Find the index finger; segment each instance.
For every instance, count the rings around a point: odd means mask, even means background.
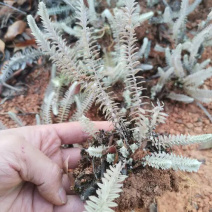
[[[78,122],[71,122],[69,123],[65,123],[50,125],[49,126],[53,127],[57,134],[61,140],[61,144],[68,144],[81,143],[85,141],[89,138],[89,135],[83,131],[83,129],[80,123]],[[111,122],[103,121],[97,121],[93,122],[94,125],[97,130],[102,130],[109,131],[113,129],[113,126]]]

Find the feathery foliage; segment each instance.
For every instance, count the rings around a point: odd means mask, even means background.
[[[174,100],[181,101],[187,103],[193,102],[195,100],[202,102],[207,103],[212,101],[212,91],[198,88],[204,83],[204,81],[212,76],[211,67],[206,68],[209,64],[211,60],[208,59],[199,64],[198,61],[201,58],[200,49],[208,46],[212,38],[212,24],[210,24],[210,15],[207,19],[202,26],[196,33],[192,39],[188,39],[186,33],[186,29],[185,24],[187,16],[200,4],[201,0],[196,0],[190,6],[188,0],[182,0],[180,12],[178,13],[173,12],[169,6],[166,7],[163,17],[163,21],[169,24],[169,27],[173,30],[171,34],[175,43],[175,48],[171,50],[167,47],[165,51],[167,66],[164,74],[161,70],[159,71],[160,78],[157,85],[152,88],[152,99],[160,92],[167,82],[171,79],[177,79],[179,86],[182,87],[185,94],[179,94],[172,92],[167,94],[167,97]],[[171,73],[169,72],[171,69],[175,70]],[[176,22],[172,21],[177,17]],[[183,51],[186,52],[183,56]]]
[[[145,162],[143,162],[144,166],[147,165],[151,166],[155,168],[160,168],[164,170],[168,169],[172,169],[176,171],[179,170],[190,172],[197,172],[201,164],[202,163],[195,159],[185,158],[182,156],[177,156],[173,154],[168,154],[164,152],[160,153],[154,153],[150,155],[145,156],[145,159],[144,157]]]
[[[38,7],[44,29],[42,32],[36,24],[32,16],[28,16],[28,22],[40,48],[53,62],[57,67],[57,73],[52,78],[45,97],[41,117],[44,123],[52,123],[51,109],[59,122],[66,121],[69,117],[71,105],[76,101],[76,110],[70,120],[74,121],[79,120],[85,133],[93,137],[93,140],[85,151],[92,164],[96,160],[110,164],[115,163],[114,167],[107,169],[97,191],[97,196],[90,196],[86,206],[87,212],[98,212],[114,211],[110,208],[115,206],[114,199],[118,197],[122,186],[121,182],[126,178],[121,173],[122,169],[128,170],[122,164],[132,164],[133,159],[132,154],[139,149],[146,155],[141,162],[143,166],[148,165],[160,169],[171,169],[191,172],[199,169],[201,163],[194,159],[167,153],[167,148],[176,145],[186,145],[211,141],[212,135],[210,134],[195,136],[158,135],[154,130],[158,125],[165,122],[167,115],[164,111],[164,104],[157,101],[157,105],[152,104],[151,109],[146,109],[143,94],[143,81],[141,66],[139,59],[147,59],[152,43],[146,38],[140,50],[136,47],[137,43],[135,30],[143,21],[152,17],[154,13],[139,15],[139,6],[135,0],[121,0],[116,3],[123,6],[114,8],[113,15],[109,10],[105,10],[101,18],[106,22],[102,27],[94,26],[101,16],[95,10],[96,1],[88,0],[89,8],[85,5],[83,0],[74,1],[64,0],[67,4],[75,8],[73,20],[77,20],[71,29],[74,35],[78,38],[77,42],[69,47],[57,28],[50,19],[45,4],[41,2]],[[171,78],[176,78],[189,96],[171,93],[167,97],[191,103],[195,98],[208,103],[212,93],[199,88],[207,78],[212,75],[211,68],[207,68],[210,61],[205,61],[199,64],[197,60],[200,46],[205,45],[210,37],[211,30],[208,25],[203,29],[190,41],[185,41],[185,21],[187,16],[200,1],[195,1],[192,5],[188,5],[188,0],[183,0],[179,13],[172,13],[171,8],[166,8],[163,19],[171,28],[172,35],[176,45],[173,50],[168,47],[164,50],[168,67],[157,69],[160,76],[158,84],[152,88],[152,97],[160,92]],[[97,132],[92,122],[86,115],[93,103],[97,104],[107,120],[112,122],[114,126],[114,134],[118,137],[113,142],[112,148],[115,152],[111,152],[110,140],[102,144],[98,136],[102,132]],[[125,98],[128,103],[121,109],[115,98],[110,86],[120,80],[123,82]],[[109,52],[98,43],[98,38],[102,37],[99,32],[109,33],[106,25],[110,25],[110,32],[114,39],[114,50]],[[62,87],[68,88],[63,99],[59,93]],[[148,153],[148,145],[154,146],[154,152]],[[194,42],[199,42],[195,50]],[[76,92],[78,86],[80,86],[80,92]],[[183,55],[184,50],[189,53]],[[199,76],[200,81],[196,80]]]
[[[11,77],[15,70],[22,69],[23,69],[26,67],[27,63],[30,64],[31,64],[37,59],[43,55],[43,54],[41,51],[33,49],[25,49],[23,53],[19,52],[15,53],[10,59],[8,63],[4,65],[2,69],[2,73],[0,76],[0,81],[1,83],[5,82]]]
[[[114,211],[110,208],[115,206],[116,208],[117,204],[113,202],[118,196],[119,198],[119,194],[122,190],[121,188],[123,184],[122,183],[126,177],[126,175],[122,175],[121,173],[122,167],[122,163],[120,162],[114,166],[110,166],[110,170],[109,168],[104,174],[104,178],[102,178],[102,183],[98,183],[99,188],[97,191],[97,197],[93,196],[89,196],[90,201],[86,201],[87,205],[85,205],[86,211],[89,212],[99,212]]]

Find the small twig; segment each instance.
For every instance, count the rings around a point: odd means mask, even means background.
[[[200,109],[202,109],[205,114],[209,119],[211,122],[212,124],[212,116],[202,104],[196,101],[197,102],[195,102],[198,107],[200,107]]]
[[[95,160],[93,156],[92,162],[92,166],[94,175],[97,180],[98,178],[95,172],[94,161]]]
[[[18,115],[20,116],[31,115],[35,115],[38,113],[32,112],[27,112],[18,107],[15,107],[15,108],[18,112],[17,116]]]
[[[16,71],[15,71],[7,80],[6,82],[2,82],[2,86],[4,86],[8,88],[12,89],[16,91],[21,91],[21,89],[19,90],[15,90],[18,88],[14,88],[14,87],[9,85],[7,82],[11,80],[13,78],[21,74],[24,70],[25,69],[20,69]],[[38,69],[39,68],[43,66],[40,65],[36,66],[36,68],[31,69],[33,70],[32,71],[28,71],[27,74],[27,75],[34,71],[34,69],[35,71],[37,67]],[[30,88],[30,86],[28,84],[24,83],[23,83],[26,87]]]
[[[108,147],[109,146],[111,146],[113,142],[114,136],[115,135],[111,135],[109,139]]]
[[[2,102],[1,100],[0,105],[4,104],[8,99],[11,99],[8,97],[4,97],[6,98],[2,99]]]
[[[8,116],[8,113],[6,112],[2,112],[4,113],[0,113],[0,115],[4,115]]]
[[[20,116],[31,115],[36,115],[38,113],[32,112],[28,112],[24,113],[20,114],[20,113],[16,115]],[[8,116],[8,113],[7,112],[3,112],[1,113],[0,114],[0,115],[4,115]]]
[[[6,6],[19,12],[25,15],[27,15],[27,13],[23,11],[21,11],[21,10],[14,7],[5,3],[1,2],[0,3],[1,5]]]
[[[2,84],[3,86],[8,88],[19,92],[19,91],[23,91],[22,90],[14,87],[4,82]]]
[[[104,174],[106,170],[105,163],[104,159],[102,157],[101,159],[101,180],[104,176]]]
[[[27,113],[23,113],[17,114],[20,116],[32,115],[36,115],[38,113],[32,112],[25,112]]]

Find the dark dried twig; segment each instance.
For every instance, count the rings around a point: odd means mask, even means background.
[[[23,11],[22,11],[19,9],[5,3],[1,2],[0,3],[1,5],[6,6],[17,11],[18,12],[24,14],[22,15],[27,15],[27,13]]]
[[[201,103],[196,101],[196,105],[200,108],[202,109],[205,114],[209,119],[211,122],[212,124],[212,116],[207,110]]]

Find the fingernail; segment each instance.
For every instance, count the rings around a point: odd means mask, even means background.
[[[65,188],[60,188],[59,191],[59,196],[62,203],[63,204],[65,204],[67,202],[67,198],[66,193],[64,189]]]

